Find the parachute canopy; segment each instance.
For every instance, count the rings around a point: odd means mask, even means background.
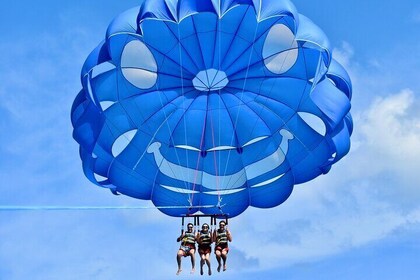
[[[79,143],[84,173],[95,184],[135,198],[150,200],[165,213],[172,216],[179,216],[201,212],[205,214],[225,214],[232,217],[241,213],[249,206],[267,208],[279,205],[289,197],[295,184],[304,183],[326,172],[349,151],[352,120],[349,112],[352,88],[350,78],[341,65],[332,58],[328,40],[319,27],[298,12],[289,0],[146,0],[142,6],[131,9],[116,17],[108,28],[105,39],[87,58],[81,73],[82,89],[74,101],[71,114],[75,140]]]

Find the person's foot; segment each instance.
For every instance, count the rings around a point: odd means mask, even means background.
[[[177,273],[175,274],[178,275],[181,273],[182,269],[178,269]]]
[[[217,268],[217,271],[220,272],[221,267],[220,263]]]
[[[195,268],[192,268],[190,274],[194,274],[195,270]]]
[[[204,271],[203,273],[203,266],[201,266],[200,269],[200,275],[203,275]]]
[[[208,275],[212,275],[212,272],[210,266],[208,270]]]
[[[223,271],[226,271],[227,268],[226,263],[223,267]]]

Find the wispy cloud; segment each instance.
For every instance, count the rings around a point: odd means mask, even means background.
[[[385,97],[380,97],[376,98],[369,109],[358,115],[356,120],[358,123],[360,131],[360,138],[356,142],[360,149],[363,144],[367,155],[370,159],[366,163],[372,173],[384,170],[391,172],[397,171],[401,177],[405,177],[407,172],[415,174],[414,166],[420,166],[420,114],[415,108],[414,104],[419,102],[413,92],[409,89],[405,89],[396,94]],[[410,180],[405,182],[409,184]]]
[[[23,203],[30,204],[39,201],[57,204],[71,197],[68,192],[72,189],[90,184],[86,180],[82,180],[81,164],[78,158],[78,146],[71,138],[70,110],[72,102],[81,87],[79,78],[80,68],[87,54],[85,49],[96,44],[93,40],[102,38],[106,28],[96,36],[90,36],[88,30],[83,22],[76,24],[68,21],[69,14],[47,30],[43,29],[37,33],[33,30],[24,36],[0,43],[0,50],[8,55],[1,58],[0,74],[3,80],[0,86],[0,96],[3,100],[0,104],[0,111],[2,118],[0,125],[2,132],[0,136],[0,152],[4,160],[0,161],[0,178],[5,182],[13,182],[13,185],[7,183],[1,187],[2,193],[8,193],[0,198],[1,203]],[[60,196],[47,195],[49,193],[60,193]]]
[[[352,59],[354,54],[354,50],[352,46],[347,42],[342,42],[341,48],[337,48],[333,50],[333,58],[336,60],[346,68],[348,68],[352,63]]]
[[[144,224],[134,226],[121,218],[121,212],[113,212],[106,215],[90,212],[63,212],[53,213],[38,212],[34,213],[16,213],[9,215],[10,219],[7,226],[3,225],[0,231],[0,236],[8,236],[8,242],[1,242],[0,247],[4,253],[0,253],[0,259],[4,266],[10,269],[10,279],[57,279],[76,279],[133,279],[133,275],[139,275],[143,274],[156,275],[157,279],[161,279],[166,274],[175,274],[175,257],[176,249],[170,246],[166,248],[156,239],[151,238],[149,243],[144,239],[150,229]],[[158,234],[169,240],[169,230],[167,234]],[[136,220],[137,213],[131,213],[131,219]],[[163,230],[161,226],[155,227],[153,231]],[[4,222],[4,213],[0,213]],[[169,251],[174,254],[163,254]],[[175,239],[172,235],[171,241]]]

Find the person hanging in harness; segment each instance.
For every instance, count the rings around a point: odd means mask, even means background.
[[[219,229],[215,230],[213,233],[213,241],[214,239],[216,244],[215,246],[215,250],[216,258],[218,262],[218,266],[217,271],[220,272],[221,266],[221,260],[223,260],[223,270],[224,272],[227,268],[226,264],[227,256],[229,250],[228,246],[228,242],[232,242],[232,236],[230,232],[226,227],[226,222],[224,221],[220,221],[219,224]]]
[[[182,232],[181,237],[180,235],[177,239],[177,243],[181,241],[181,244],[177,254],[177,258],[178,270],[176,274],[177,275],[178,275],[182,272],[181,265],[181,261],[182,257],[185,257],[190,256],[191,258],[191,262],[192,266],[191,273],[192,275],[195,271],[195,244],[196,240],[195,238],[195,234],[193,231],[193,225],[192,223],[188,223],[186,232]]]
[[[198,251],[200,255],[201,259],[200,264],[200,274],[203,275],[203,269],[204,263],[206,263],[208,267],[208,275],[212,274],[211,270],[210,261],[211,245],[213,241],[212,233],[209,229],[209,225],[205,222],[202,226],[202,230],[198,232],[196,238],[198,245]]]

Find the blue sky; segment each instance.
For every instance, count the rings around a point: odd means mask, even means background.
[[[418,40],[420,24],[420,4],[417,0],[385,1],[370,0],[340,1],[324,0],[314,1],[294,0],[299,12],[309,17],[326,32],[334,49],[333,55],[349,70],[354,86],[352,105],[355,128],[352,138],[352,149],[348,156],[334,166],[329,174],[298,186],[286,203],[272,210],[248,209],[243,215],[232,220],[230,226],[234,237],[229,258],[229,271],[213,278],[228,279],[277,279],[415,279],[420,265],[420,191],[419,187],[420,145],[420,85],[418,77],[420,69],[420,44]],[[81,88],[79,76],[84,59],[103,37],[109,23],[118,13],[137,5],[140,1],[39,1],[12,1],[3,7],[0,22],[0,80],[0,181],[0,206],[150,206],[150,203],[112,194],[91,184],[82,173],[77,144],[71,137],[70,109],[74,98]],[[187,273],[188,261],[184,261],[184,275],[175,278],[176,265],[175,256],[179,244],[174,241],[181,225],[177,219],[166,217],[155,209],[144,210],[56,211],[0,211],[0,279],[197,279]]]

